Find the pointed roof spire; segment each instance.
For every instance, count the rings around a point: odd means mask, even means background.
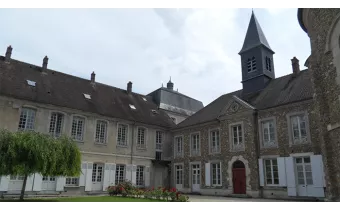
[[[175,85],[171,82],[171,77],[170,75],[170,79],[168,83],[167,84],[167,88],[173,90],[173,86]]]
[[[250,21],[248,27],[246,35],[243,46],[240,52],[238,53],[240,54],[250,49],[258,46],[261,45],[265,46],[268,49],[274,53],[274,52],[270,47],[265,36],[259,23],[258,22],[253,10],[252,8],[252,13]]]

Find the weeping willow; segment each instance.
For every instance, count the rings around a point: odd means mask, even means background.
[[[68,136],[62,136],[58,138],[53,138],[45,134],[34,132],[12,132],[5,130],[0,130],[0,176],[6,175],[21,176],[25,176],[22,194],[22,200],[25,188],[27,177],[35,173],[39,173],[45,176],[79,176],[81,172],[81,154],[76,144]]]

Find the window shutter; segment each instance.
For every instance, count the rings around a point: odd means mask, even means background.
[[[87,165],[86,175],[85,180],[85,191],[91,191],[92,189],[92,176],[93,164],[92,162],[88,162]]]
[[[134,165],[132,167],[132,184],[135,185],[136,185],[136,171],[137,167],[138,166]]]
[[[79,186],[85,186],[86,178],[87,167],[87,163],[86,162],[82,162],[82,168],[81,173],[79,179]]]
[[[125,178],[126,180],[131,181],[131,175],[132,169],[132,165],[126,165],[126,169]]]
[[[311,158],[312,173],[313,181],[313,190],[312,195],[315,197],[325,197],[324,190],[324,172],[323,168],[322,155],[312,155]]]
[[[66,183],[66,178],[64,177],[58,177],[56,180],[56,191],[64,191],[65,181]]]
[[[264,178],[265,180],[264,176],[263,161],[263,159],[258,159],[259,169],[259,174],[260,186],[264,186]]]
[[[41,191],[42,183],[42,175],[38,173],[36,173],[34,179],[33,191]]]
[[[109,179],[110,186],[115,186],[115,179],[116,165],[117,164],[113,163],[111,164],[110,173],[110,181]]]
[[[110,183],[109,184],[110,178],[110,172],[111,164],[107,163],[105,163],[104,168],[104,172],[103,187],[103,191],[107,191],[107,187],[108,187]]]
[[[279,182],[279,186],[287,186],[286,177],[286,173],[285,158],[283,157],[279,157],[277,158],[278,170]]]
[[[150,167],[146,166],[145,169],[145,187],[149,187],[150,185]]]
[[[8,191],[8,187],[10,178],[10,176],[1,176],[0,179],[1,179],[0,182],[0,191]]]
[[[32,176],[28,176],[27,179],[25,190],[25,192],[30,191],[32,191],[33,184],[33,180],[34,176],[33,178],[34,175],[30,175]]]
[[[296,186],[296,180],[294,166],[294,158],[292,157],[286,157],[285,160],[286,168],[287,186],[288,196],[295,196],[297,195]]]
[[[205,186],[211,186],[211,182],[210,171],[210,163],[205,163]]]

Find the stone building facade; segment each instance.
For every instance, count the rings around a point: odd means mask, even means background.
[[[173,185],[185,192],[215,195],[230,195],[273,198],[300,198],[323,199],[325,195],[325,181],[321,151],[319,139],[318,118],[314,110],[313,91],[310,70],[300,70],[299,60],[294,57],[292,61],[292,74],[275,79],[275,68],[273,58],[274,51],[270,47],[258,22],[253,12],[248,28],[245,40],[240,54],[242,66],[243,89],[223,95],[172,129],[174,137],[173,156]]]
[[[340,9],[336,8],[326,9],[312,8],[298,9],[298,19],[302,29],[309,35],[311,46],[311,54],[306,64],[311,71],[313,87],[315,92],[314,97],[315,111],[317,118],[318,125],[320,146],[323,156],[323,161],[325,166],[326,182],[326,193],[329,200],[340,200],[340,166],[339,162],[340,158],[340,105],[340,20]]]

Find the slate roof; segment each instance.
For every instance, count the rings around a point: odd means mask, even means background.
[[[243,95],[241,90],[225,94],[221,96],[193,115],[189,117],[185,120],[178,124],[176,128],[180,128],[199,124],[212,121],[217,119],[221,112],[227,105],[234,95],[245,101],[254,107],[258,110],[262,110],[287,104],[312,99],[313,97],[313,92],[311,78],[311,73],[307,70],[303,70],[297,75],[291,74],[278,78],[274,79],[270,81],[266,88],[259,92],[253,94]]]
[[[273,52],[274,52],[270,47],[262,29],[260,25],[257,20],[256,16],[255,15],[253,11],[251,17],[249,24],[243,46],[240,52],[238,53],[240,54],[244,52],[257,46],[262,45],[264,46]]]
[[[151,97],[152,97],[155,103],[162,109],[182,114],[183,115],[189,116],[196,112],[204,107],[202,102],[192,98],[173,90],[166,88],[163,87],[156,90],[149,94],[147,95]]]
[[[42,74],[42,68],[40,67],[12,59],[9,63],[5,63],[3,56],[0,56],[0,95],[46,104],[51,104],[57,106],[80,110],[87,112],[96,113],[105,116],[134,121],[147,124],[156,125],[169,128],[175,125],[171,119],[164,111],[158,110],[157,105],[148,97],[135,93],[127,94],[126,90],[121,89],[96,82],[94,87],[89,80],[46,69]],[[34,87],[28,85],[26,80],[36,81],[36,86]],[[83,93],[91,95],[91,100],[84,98]],[[136,110],[130,109],[129,104],[135,105]],[[153,114],[151,110],[157,110],[158,114]],[[145,102],[143,97],[148,98]]]

